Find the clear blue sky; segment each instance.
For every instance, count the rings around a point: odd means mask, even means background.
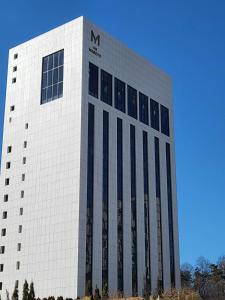
[[[178,199],[179,211],[179,222],[181,262],[195,263],[197,256],[204,255],[214,262],[220,255],[225,254],[225,86],[225,0],[219,0],[144,0],[140,1],[124,0],[115,0],[111,1],[101,0],[22,0],[18,1],[0,0],[0,138],[2,133],[6,78],[8,49],[16,45],[79,16],[83,15],[145,57],[169,73],[173,79],[173,94],[174,100]]]

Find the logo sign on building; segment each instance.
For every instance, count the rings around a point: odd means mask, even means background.
[[[96,36],[93,30],[91,30],[91,42],[93,42],[97,45],[100,46],[100,35],[99,34],[97,35],[96,33]]]
[[[101,54],[100,54],[98,49],[97,46],[99,47],[100,45],[100,34],[95,33],[92,29],[90,33],[91,43],[92,44],[89,48],[89,52],[90,52],[96,56],[100,58],[101,58]]]

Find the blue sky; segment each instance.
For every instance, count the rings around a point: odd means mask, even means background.
[[[180,248],[181,262],[195,263],[197,257],[201,255],[208,257],[211,261],[216,261],[218,256],[225,254],[225,238],[224,227],[225,205],[225,78],[225,0],[193,0],[144,0],[140,1],[122,0],[109,1],[103,0],[25,0],[15,1],[1,0],[0,5],[0,138],[2,133],[6,78],[8,49],[16,45],[79,16],[84,15],[99,26],[160,67],[170,74],[173,80],[173,91],[175,118],[177,181],[179,216]]]

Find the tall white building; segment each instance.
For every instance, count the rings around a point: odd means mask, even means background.
[[[8,74],[1,167],[0,208],[0,294],[5,293],[5,289],[12,292],[16,283],[21,291],[25,279],[34,281],[37,296],[44,297],[51,295],[69,297],[83,296],[92,287],[114,294],[118,292],[128,295],[142,295],[143,289],[154,290],[180,286],[176,189],[171,80],[166,74],[82,17],[81,17],[11,49],[9,55]]]

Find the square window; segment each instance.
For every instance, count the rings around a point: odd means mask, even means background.
[[[13,85],[15,82],[16,84],[16,78],[15,76],[12,80]]]
[[[64,65],[63,67],[64,55],[64,51],[62,48],[62,50],[47,56],[43,58],[42,63],[42,70],[41,91],[41,104],[43,104],[51,101],[61,97],[63,96],[63,71]]]
[[[6,162],[6,169],[10,169],[11,165],[11,162]]]
[[[20,208],[20,213],[18,214],[23,215],[23,208]]]
[[[13,68],[13,72],[16,72],[17,70],[17,66],[14,66]]]
[[[12,146],[8,146],[7,149],[7,153],[11,153],[12,151]]]
[[[18,243],[17,246],[17,251],[21,251],[21,243]]]
[[[15,110],[15,106],[13,104],[11,107],[10,105],[10,110],[11,112]]]
[[[4,254],[5,252],[5,246],[1,246],[0,249],[0,254]]]
[[[18,57],[18,53],[15,53],[14,55],[14,59],[17,59]]]
[[[5,186],[8,186],[10,181],[9,177],[8,179],[7,177],[5,180]]]
[[[23,198],[24,198],[24,191],[22,189],[20,197]]]
[[[95,65],[89,62],[89,94],[94,97],[98,98],[98,67]]]
[[[1,236],[6,236],[6,228],[3,228],[1,231]]]
[[[22,233],[22,225],[19,225],[18,229],[18,233]]]
[[[2,219],[3,217],[3,219],[7,219],[7,211],[3,211]]]
[[[4,202],[8,202],[8,194],[5,194],[4,197]]]
[[[4,265],[2,264],[0,264],[0,272],[3,272],[4,268]]]

